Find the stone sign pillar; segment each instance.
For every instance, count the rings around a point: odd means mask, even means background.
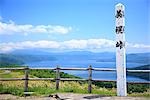
[[[124,32],[125,24],[124,12],[125,8],[124,5],[123,5],[120,3],[116,5],[115,8],[116,25],[116,30],[115,28],[116,32],[116,61],[117,77],[117,95],[120,96],[127,96],[126,78],[126,61],[125,46],[125,36]]]

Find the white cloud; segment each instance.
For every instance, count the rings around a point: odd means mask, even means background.
[[[59,48],[59,44],[57,42],[53,41],[48,41],[42,40],[40,41],[35,41],[37,42],[33,41],[28,41],[13,43],[11,42],[7,43],[1,43],[0,46],[0,52],[10,52],[14,50],[23,49],[39,48],[51,48],[56,49],[54,48]]]
[[[150,52],[150,45],[142,44],[136,44],[130,43],[126,43],[127,50],[125,50],[129,53],[133,53],[134,51],[134,53],[145,52]]]
[[[140,44],[127,43],[127,45],[126,43],[127,47],[132,48],[141,49],[139,48],[150,49],[150,45]]]
[[[26,24],[22,25],[15,24],[15,22],[11,21],[8,22],[10,23],[6,23],[0,22],[0,34],[5,34],[9,35],[19,33],[27,34],[34,33],[51,33],[62,34],[66,34],[70,32],[71,30],[72,32],[72,27],[68,27],[56,25],[39,25],[35,26],[30,24]]]
[[[65,41],[61,43],[61,48],[65,48],[64,49],[66,48],[71,49],[82,49],[87,48],[88,45],[87,42],[88,44],[87,40],[68,40],[70,41]]]
[[[5,43],[0,43],[0,52],[8,52],[19,49],[25,49],[36,48],[34,49],[38,48],[49,49],[66,50],[87,50],[92,51],[102,49],[110,48],[114,48],[114,41],[110,40],[102,39],[89,39],[85,40],[72,40],[60,42],[54,41],[48,41],[44,40],[36,41],[29,41],[19,42],[11,43],[13,42]]]
[[[80,40],[76,40],[74,39],[72,40],[60,42],[54,41],[41,40],[39,41],[31,41],[17,42],[13,43],[13,42],[4,43],[0,43],[0,52],[6,53],[4,52],[9,52],[20,49],[45,49],[62,50],[80,50],[93,51],[97,52],[106,51],[111,51],[115,52],[115,41],[106,39],[94,39]],[[142,49],[143,50],[150,50],[150,45],[138,44],[126,43],[126,46],[128,50],[130,49],[134,49],[134,51]]]
[[[89,39],[85,40],[73,40],[65,41],[62,43],[61,43],[63,48],[76,49],[94,49],[109,48],[114,47],[114,41],[105,39]]]

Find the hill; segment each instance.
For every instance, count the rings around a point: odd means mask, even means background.
[[[57,59],[56,58],[50,55],[45,55],[47,56],[43,55],[32,55],[18,54],[0,54],[0,66],[4,66],[17,65],[22,65],[29,62],[36,62],[40,61],[47,60],[53,61]]]
[[[139,72],[141,73],[137,72],[128,72],[127,75],[134,76],[135,77],[139,77],[146,80],[150,81],[150,73],[148,72]],[[146,65],[133,68],[127,68],[130,70],[150,70],[150,64]]]
[[[4,66],[15,65],[19,65],[24,64],[24,61],[20,58],[17,57],[19,56],[7,54],[0,54],[0,66]]]

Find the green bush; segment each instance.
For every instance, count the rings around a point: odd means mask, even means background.
[[[129,94],[134,93],[140,93],[147,92],[148,89],[150,89],[149,84],[131,84],[131,83],[127,85],[127,90]]]
[[[105,88],[116,88],[116,83],[114,82],[93,82],[94,85]]]
[[[52,70],[30,70],[30,75],[31,75],[41,78],[56,78],[56,72]],[[60,77],[63,78],[80,78],[75,76],[74,75],[70,75],[66,73],[62,72],[60,72]]]
[[[147,92],[148,88],[149,90],[150,88],[149,84],[138,84],[128,83],[127,86],[127,91],[129,94],[132,93],[140,93]],[[116,88],[116,83],[114,82],[93,82],[94,85],[95,83],[95,85],[100,87],[109,89],[110,88]]]

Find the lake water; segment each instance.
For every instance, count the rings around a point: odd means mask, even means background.
[[[89,65],[92,65],[92,67],[97,68],[115,68],[115,62],[97,62],[96,60],[92,59],[83,59],[77,58],[79,59],[75,58],[76,59],[71,58],[67,58],[63,57],[65,58],[61,58],[55,61],[45,61],[35,62],[27,63],[26,65],[30,66],[31,67],[49,67],[53,68],[57,66],[58,64],[61,67],[70,68],[72,67],[77,68],[75,67],[80,68],[88,68]],[[100,71],[93,71],[92,76],[93,79],[112,80],[116,80],[116,72],[112,72]],[[88,76],[88,72],[86,71],[63,71],[63,72],[78,76],[83,78],[87,78]],[[127,76],[127,81],[146,81],[146,80],[138,78],[138,77]],[[128,63],[127,61],[127,68],[130,68],[140,66],[145,64],[139,63]]]

